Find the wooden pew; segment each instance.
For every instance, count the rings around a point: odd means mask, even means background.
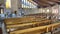
[[[7,30],[10,30],[10,32],[12,28],[16,29],[12,31],[14,31],[20,29],[21,30],[31,28],[40,26],[49,25],[51,23],[49,21],[51,20],[46,20],[48,21],[42,21],[41,23],[37,22],[33,23],[22,24],[16,25],[11,25],[7,26]]]
[[[28,17],[24,17],[22,18],[13,18],[5,19],[4,22],[6,23],[7,29],[15,28],[20,27],[21,27],[21,29],[32,28],[38,26],[42,26],[42,24],[45,24],[46,25],[48,21],[50,24],[51,21],[46,19],[37,18],[37,19],[33,17],[30,17],[26,18]],[[46,21],[44,20],[48,20]],[[41,23],[41,21],[42,21],[42,22]],[[23,27],[24,27],[25,28],[23,28]]]
[[[29,18],[31,17],[27,18],[12,18],[6,19],[3,21],[7,24],[11,24],[15,23],[26,22],[27,21],[28,22],[34,19],[35,18]]]
[[[60,23],[55,23],[57,24],[53,24],[52,26],[52,30],[53,32],[56,28],[60,28]]]
[[[40,32],[41,33],[41,32],[45,32],[46,31],[46,26],[40,26],[41,27],[29,28],[29,29],[25,29],[25,30],[18,30],[18,31],[10,32],[10,34],[29,34],[29,33],[32,34],[34,32],[35,33],[35,32]],[[16,33],[15,33],[16,32]]]
[[[46,21],[35,22],[23,24],[19,24],[11,25],[7,25],[8,28],[13,28],[23,26],[21,27],[26,26],[30,26],[30,25],[34,27],[34,25],[40,26],[38,25],[42,26],[40,25],[47,25],[51,23],[51,20],[44,20]]]
[[[30,18],[12,18],[10,19],[5,19],[4,21],[6,24],[7,25],[19,24],[28,23],[39,21],[46,20],[48,19],[42,19]]]
[[[47,32],[52,31],[56,30],[55,29],[60,27],[60,23],[56,22],[58,23],[52,23],[54,24],[47,25]]]
[[[56,26],[59,25],[60,25],[60,23],[55,23],[53,24],[48,25],[44,26],[43,26],[32,28],[21,30],[10,32],[10,34],[27,34],[31,33],[29,34],[37,33],[37,32],[41,34],[41,33],[48,32],[50,31],[48,30],[52,30],[52,27],[54,30],[55,27],[53,26],[59,27],[60,27],[60,26]]]

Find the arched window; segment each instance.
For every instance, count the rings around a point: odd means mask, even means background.
[[[4,12],[4,8],[0,7],[0,14],[3,14]]]

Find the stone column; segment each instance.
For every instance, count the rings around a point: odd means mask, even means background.
[[[22,0],[18,0],[18,8],[21,9],[22,7]]]
[[[60,19],[60,5],[58,5],[58,19]]]
[[[22,1],[20,0],[11,0],[11,7],[12,11],[18,11],[19,8],[22,8]]]
[[[17,11],[18,11],[18,0],[11,0],[11,8],[12,12]]]
[[[18,17],[21,10],[18,10],[22,8],[22,0],[11,0],[11,10],[12,12],[17,11],[17,15]]]

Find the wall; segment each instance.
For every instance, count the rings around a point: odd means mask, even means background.
[[[32,8],[25,8],[27,9],[23,9],[24,14],[26,15],[31,14],[42,13],[42,10],[40,9],[34,8],[30,9]]]
[[[25,8],[27,9],[23,9],[25,15],[31,14],[40,13],[39,9],[35,8],[31,9],[32,8]]]

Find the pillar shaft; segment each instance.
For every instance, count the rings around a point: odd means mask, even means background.
[[[18,11],[18,0],[11,0],[11,9],[14,13],[14,11]]]
[[[60,17],[60,5],[58,5],[58,20]]]

